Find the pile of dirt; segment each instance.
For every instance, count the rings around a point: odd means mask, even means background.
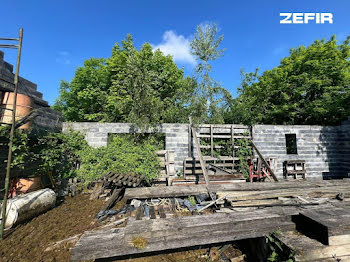
[[[56,242],[94,228],[98,225],[94,218],[97,213],[106,203],[101,200],[89,200],[89,195],[79,195],[73,198],[67,197],[61,205],[31,220],[27,223],[16,227],[4,240],[0,240],[0,261],[69,261],[70,251],[69,252],[70,245],[62,245],[58,248],[50,251],[44,252],[46,248]]]

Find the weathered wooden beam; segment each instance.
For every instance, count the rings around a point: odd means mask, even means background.
[[[350,210],[347,208],[331,208],[333,209],[321,210],[308,210],[300,212],[300,217],[297,225],[299,230],[300,230],[310,237],[314,237],[321,242],[326,245],[335,245],[350,244]]]
[[[81,238],[71,252],[71,261],[90,260],[104,258],[108,258],[166,250],[171,250],[179,248],[218,243],[256,237],[260,237],[278,230],[292,230],[295,225],[287,220],[291,219],[285,215],[274,214],[270,212],[246,212],[243,214],[230,214],[220,213],[212,215],[191,216],[179,218],[169,218],[153,220],[138,220],[130,221],[125,228],[86,232]],[[135,240],[143,240],[144,247],[135,247]]]
[[[192,119],[193,118],[189,117],[190,124],[192,133],[196,146],[198,158],[199,158],[203,174],[203,175],[205,179],[206,184],[208,187],[210,182],[209,180],[205,163],[202,156],[199,142],[197,136],[195,128],[193,126]]]
[[[270,173],[274,180],[274,181],[278,181],[278,179],[274,173],[274,172],[266,161],[265,159],[256,146],[252,140],[251,143],[253,147],[256,151],[259,157],[263,162],[266,167]]]
[[[261,191],[276,190],[292,188],[302,189],[313,188],[318,188],[339,186],[350,186],[350,180],[330,180],[328,181],[324,181],[317,183],[306,181],[290,181],[275,183],[250,183],[228,184],[222,184],[218,185],[210,184],[209,189],[210,187],[211,192],[228,191]],[[127,188],[124,197],[127,199],[144,199],[148,198],[169,197],[177,197],[193,195],[204,193],[208,193],[207,187],[203,185],[194,185],[192,186],[180,186],[158,187],[149,187],[131,188]]]
[[[306,195],[311,196],[316,195],[322,197],[330,197],[335,198],[337,194],[341,192],[349,196],[350,186],[348,185],[346,186],[334,186],[330,188],[325,187],[319,188],[320,187],[300,188],[293,188],[277,190],[269,190],[256,192],[252,191],[238,192],[229,192],[221,191],[223,192],[217,191],[218,198],[225,195],[228,200],[235,201],[250,200],[265,199],[269,199],[281,197],[291,197],[304,196]]]
[[[325,245],[316,240],[294,231],[289,231],[287,232],[281,232],[281,234],[275,235],[277,239],[292,250],[294,251],[295,255],[295,261],[349,261],[350,255],[350,241],[343,245],[329,246]]]

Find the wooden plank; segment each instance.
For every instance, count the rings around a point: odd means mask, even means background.
[[[115,188],[113,193],[111,197],[105,206],[102,210],[104,211],[112,208],[116,203],[122,196],[125,191],[124,187],[119,189]]]
[[[324,261],[324,259],[333,259],[330,261],[337,261],[338,257],[342,261],[349,261],[347,260],[343,260],[342,257],[350,255],[350,242],[343,245],[331,246],[324,245],[316,240],[294,231],[289,231],[287,232],[283,232],[275,236],[280,241],[294,251],[295,255],[295,261]]]
[[[272,181],[272,180],[269,174],[264,170],[262,170],[263,172],[269,180],[271,183]]]
[[[307,210],[300,213],[300,217],[297,225],[299,230],[303,232],[307,235],[315,238],[325,245],[340,245],[344,244],[349,243],[350,237],[350,211],[347,207],[347,209],[330,209],[325,211],[323,210]]]
[[[214,155],[214,148],[213,133],[213,128],[211,124],[210,126],[210,141],[211,145],[210,143],[211,153],[212,158]]]
[[[226,195],[227,199],[234,201],[249,200],[263,199],[267,199],[281,197],[296,197],[298,196],[318,194],[322,196],[327,195],[325,196],[333,195],[334,198],[340,191],[345,193],[349,191],[349,186],[335,186],[332,188],[309,188],[306,190],[302,188],[295,188],[279,190],[273,190],[256,192],[252,191],[242,192],[226,192],[222,191],[222,192],[218,191],[217,194],[219,197],[225,195]]]
[[[227,161],[232,160],[230,161],[235,160],[239,160],[239,158],[236,158],[238,159],[231,157],[233,156],[223,156],[215,157],[207,156],[203,156],[203,159],[206,161],[214,161],[223,160]],[[200,160],[198,159],[194,159],[191,157],[189,157],[184,160],[186,161],[191,161],[195,160],[197,162]]]
[[[151,219],[156,219],[156,216],[154,206],[150,206],[149,209],[149,214]]]
[[[232,165],[232,163],[226,163],[228,162],[224,163],[220,163],[220,161],[218,164],[218,162],[214,165],[221,167],[231,167]],[[200,165],[196,164],[195,166],[191,163],[192,164],[186,163],[184,166],[187,168],[193,168],[193,167],[197,168],[201,168]]]
[[[278,179],[271,168],[268,164],[265,159],[256,146],[252,140],[251,143],[253,147],[256,151],[260,158],[264,163],[266,167],[270,173],[274,180],[274,181],[278,181]]]
[[[222,135],[214,134],[210,135],[198,134],[198,136],[197,134],[198,138],[210,138],[212,137],[214,138],[227,139],[232,137],[229,135]]]
[[[200,145],[197,137],[196,130],[194,129],[191,117],[189,119],[192,132],[193,137],[196,145],[197,153],[197,154],[199,158],[202,170],[205,180],[207,186],[209,186],[209,179],[207,173],[206,166],[205,168],[205,163],[202,156],[200,148]]]
[[[192,216],[177,218],[170,218],[154,220],[130,221],[125,228],[114,229],[85,233],[78,242],[71,252],[71,261],[89,260],[103,258],[108,258],[173,249],[185,247],[218,243],[254,237],[260,237],[277,230],[290,230],[294,227],[293,223],[286,221],[286,217],[274,214],[269,214],[265,212],[258,212],[258,214],[244,214],[237,217],[236,214],[217,214],[213,217],[212,215]],[[142,249],[134,247],[133,242],[136,237],[145,241],[145,245]]]
[[[137,220],[141,220],[143,216],[143,210],[142,206],[140,206],[137,208],[136,219]]]
[[[224,125],[226,124],[213,124],[211,125],[215,128],[227,128],[227,129],[231,128],[232,125],[234,128],[243,129],[248,129],[249,131],[249,126],[245,125],[237,124],[230,125],[228,124]],[[200,128],[209,128],[210,126],[210,124],[201,124],[197,126]]]
[[[210,189],[212,192],[227,191],[258,191],[279,190],[291,188],[305,189],[312,188],[321,188],[328,187],[332,188],[338,185],[345,186],[350,186],[350,181],[346,180],[333,181],[322,181],[321,183],[317,183],[306,181],[301,182],[299,181],[290,181],[274,183],[239,183],[239,185],[235,184],[215,185],[210,185]],[[197,185],[195,186],[173,186],[161,188],[159,187],[149,187],[131,188],[127,188],[124,197],[127,199],[143,199],[147,198],[170,197],[176,197],[200,194],[203,193],[207,193],[207,186]]]
[[[166,215],[164,210],[163,205],[160,205],[158,208],[158,212],[160,216],[160,218],[166,218]]]

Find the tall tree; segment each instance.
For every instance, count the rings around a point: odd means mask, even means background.
[[[151,44],[145,43],[139,51],[134,46],[132,38],[129,34],[120,46],[117,42],[112,50],[112,56],[107,59],[90,59],[85,62],[83,67],[78,68],[73,79],[70,83],[61,81],[60,94],[54,106],[58,110],[60,110],[68,121],[91,121],[114,122],[132,122],[141,127],[146,127],[157,123],[170,122],[187,122],[191,109],[193,93],[196,86],[196,81],[189,77],[185,77],[183,69],[178,69],[171,56],[164,56],[160,50],[152,50]]]
[[[223,55],[225,49],[218,49],[223,39],[223,35],[218,36],[218,26],[214,23],[207,23],[197,26],[196,32],[194,38],[191,42],[192,53],[198,62],[196,69],[196,76],[199,82],[196,92],[196,101],[194,105],[198,112],[202,112],[201,118],[196,120],[202,122],[220,123],[224,121],[223,116],[224,104],[230,95],[225,89],[221,87],[219,83],[214,80],[210,75],[212,68],[211,62],[216,60]]]
[[[164,56],[160,50],[153,51],[151,45],[147,43],[143,45],[139,51],[134,47],[132,38],[129,34],[126,40],[122,42],[122,46],[116,44],[112,52],[112,56],[107,61],[108,67],[111,74],[112,83],[111,90],[108,100],[108,104],[111,118],[108,121],[116,121],[113,116],[121,113],[124,121],[135,123],[142,127],[151,125],[152,123],[173,122],[181,122],[187,118],[190,99],[195,87],[195,82],[190,77],[184,77],[184,73],[182,69],[178,69],[171,56]]]
[[[302,46],[290,50],[290,55],[282,60],[280,65],[259,75],[257,71],[253,73],[242,73],[243,77],[238,98],[234,100],[231,106],[231,113],[226,120],[248,124],[260,123],[269,124],[337,124],[343,119],[350,115],[350,37],[341,44],[337,44],[336,36],[332,36],[329,40],[317,40],[308,47]]]
[[[61,81],[60,86],[60,95],[53,106],[56,110],[61,111],[65,119],[69,121],[104,121],[107,117],[106,106],[105,101],[110,89],[110,75],[104,59],[98,59],[92,58],[85,61],[83,67],[80,67],[76,70],[75,75],[70,83],[66,81]]]

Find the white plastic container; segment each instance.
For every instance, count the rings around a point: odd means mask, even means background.
[[[48,188],[42,189],[37,191],[26,194],[22,196],[7,200],[5,229],[8,229],[17,224],[19,224],[44,212],[54,207],[56,202],[56,195],[54,191]],[[1,222],[1,215],[0,220]]]

